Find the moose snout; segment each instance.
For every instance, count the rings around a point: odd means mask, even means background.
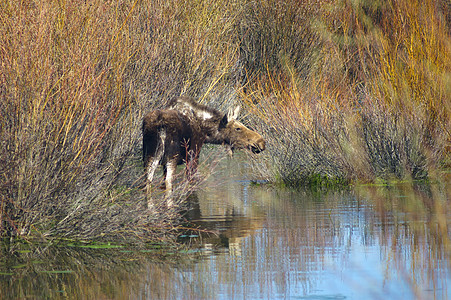
[[[257,154],[265,150],[265,142],[263,138],[258,139],[256,142],[252,144],[251,149],[252,152]]]

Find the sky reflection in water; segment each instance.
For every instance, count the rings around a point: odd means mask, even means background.
[[[402,203],[391,202],[399,211],[388,205],[388,209],[380,206],[391,198],[408,203],[418,201],[410,189],[378,187],[361,187],[355,190],[318,193],[284,190],[253,186],[249,182],[237,180],[226,188],[217,188],[198,193],[200,214],[198,218],[204,227],[219,230],[221,237],[203,238],[201,246],[206,255],[185,273],[189,283],[197,295],[213,295],[219,299],[240,298],[347,299],[446,299],[451,296],[447,288],[450,276],[446,243],[433,232],[429,232],[430,220],[435,218],[435,212],[418,210],[405,212]],[[382,198],[374,200],[369,198],[378,194],[382,192]],[[209,251],[216,248],[225,247],[226,251]],[[229,223],[223,222],[225,216],[229,216]]]

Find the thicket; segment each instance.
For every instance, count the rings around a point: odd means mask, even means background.
[[[251,112],[245,119],[267,139],[268,149],[257,165],[261,172],[271,180],[279,180],[292,185],[329,180],[342,182],[357,180],[372,181],[378,178],[425,178],[448,160],[450,139],[450,28],[451,8],[447,1],[308,1],[242,0],[203,1],[131,1],[107,2],[99,0],[75,1],[5,1],[0,2],[0,227],[2,235],[59,239],[105,239],[144,240],[161,238],[177,228],[179,213],[162,208],[153,212],[145,211],[140,162],[141,119],[148,110],[164,106],[171,97],[186,93],[218,108],[225,108],[233,102],[241,102]],[[184,192],[174,193],[182,200]]]
[[[451,68],[450,57],[450,5],[443,1],[418,1],[394,0],[390,1],[337,1],[321,4],[311,17],[311,3],[304,2],[299,7],[302,12],[295,15],[309,20],[305,26],[293,27],[302,41],[314,41],[301,43],[293,42],[286,48],[276,50],[279,60],[278,68],[268,68],[261,71],[242,94],[256,116],[260,131],[267,133],[273,166],[267,176],[277,178],[290,185],[309,184],[331,184],[356,181],[372,182],[377,179],[425,179],[445,164],[449,164],[451,91],[450,72]],[[290,21],[274,11],[265,10],[267,25],[260,28],[266,33],[258,36],[279,35],[278,31],[285,31]]]

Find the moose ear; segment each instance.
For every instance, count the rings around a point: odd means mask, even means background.
[[[236,106],[235,109],[229,109],[227,116],[228,121],[236,120],[238,117],[240,109],[240,106]]]
[[[229,121],[228,120],[228,114],[225,114],[221,120],[219,124],[219,128],[225,128],[227,125]]]

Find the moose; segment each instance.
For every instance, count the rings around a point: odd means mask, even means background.
[[[190,158],[190,169],[187,165],[187,176],[191,174],[197,165],[200,151],[204,143],[217,144],[223,144],[231,155],[235,149],[245,149],[253,153],[259,153],[265,149],[265,142],[261,135],[251,130],[237,120],[240,109],[239,105],[225,114],[213,108],[201,104],[186,95],[170,100],[168,109],[150,111],[144,118],[142,126],[143,138],[143,159],[147,177],[146,188],[149,209],[153,206],[151,198],[151,184],[155,171],[159,165],[163,165],[163,175],[165,183],[166,196],[169,206],[173,205],[170,196],[172,192],[174,176],[177,165],[188,163],[187,159]]]

